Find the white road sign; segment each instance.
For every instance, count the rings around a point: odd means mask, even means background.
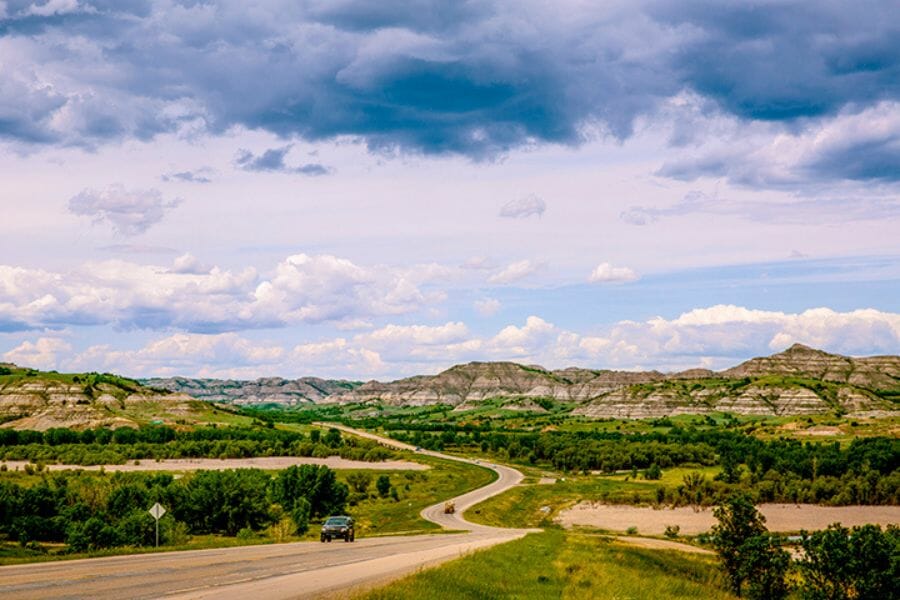
[[[149,513],[157,520],[158,520],[167,512],[165,508],[158,503],[156,503],[149,509]]]

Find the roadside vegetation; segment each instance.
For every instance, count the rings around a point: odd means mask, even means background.
[[[160,521],[160,545],[168,549],[197,549],[211,547],[317,539],[316,526],[330,514],[343,513],[355,517],[358,536],[437,532],[438,526],[421,518],[420,511],[429,505],[485,485],[495,478],[493,470],[419,455],[415,459],[432,467],[426,471],[394,470],[374,472],[362,469],[334,470],[322,466],[302,465],[279,471],[244,469],[177,474],[161,472],[110,473],[91,471],[8,471],[0,473],[0,564],[92,556],[148,550],[154,545],[154,520],[146,511],[156,501],[169,511]]]
[[[734,598],[727,589],[727,581],[719,571],[714,557],[666,550],[662,551],[633,547],[604,536],[567,532],[553,528],[542,533],[530,534],[524,538],[472,554],[438,568],[428,570],[397,581],[388,586],[357,596],[366,600],[422,600],[452,598],[480,600],[486,598],[516,598],[542,600],[550,598],[592,599],[653,598],[687,599],[706,598],[713,600]]]

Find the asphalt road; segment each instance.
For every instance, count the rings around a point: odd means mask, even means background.
[[[528,530],[499,529],[468,523],[461,517],[465,509],[520,482],[523,474],[509,467],[479,463],[498,472],[498,479],[486,486],[455,499],[457,513],[450,515],[443,514],[443,501],[421,511],[424,517],[448,529],[466,531],[458,534],[378,537],[359,539],[354,544],[337,541],[330,544],[310,542],[123,556],[0,567],[0,599],[84,599],[205,598],[246,600],[250,596],[255,600],[306,598],[333,594],[337,591],[385,582],[423,567],[455,558],[467,552],[522,537]],[[349,430],[398,448],[413,449],[407,445],[371,434]],[[433,452],[422,453],[447,459],[477,463]]]

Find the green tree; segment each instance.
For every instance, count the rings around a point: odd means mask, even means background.
[[[741,553],[744,561],[742,566],[743,576],[748,586],[747,597],[753,600],[780,600],[787,597],[789,591],[786,576],[791,564],[790,555],[782,548],[778,539],[768,534],[751,536],[741,547]]]
[[[390,492],[391,486],[390,479],[388,475],[381,475],[377,480],[376,484],[376,488],[380,496],[383,498],[387,497]]]
[[[742,586],[747,574],[746,564],[748,560],[745,543],[752,538],[766,533],[765,518],[758,512],[748,496],[740,493],[732,496],[723,504],[715,508],[713,514],[718,522],[712,529],[714,546],[722,561],[724,569],[730,581],[732,591],[737,595],[741,595]]]
[[[662,471],[657,463],[652,463],[644,472],[644,478],[647,480],[657,480],[661,479],[662,475]]]
[[[291,517],[295,525],[297,535],[304,535],[309,529],[309,522],[311,505],[306,498],[299,498],[295,504],[294,508],[291,512]]]
[[[340,431],[335,428],[330,428],[327,432],[324,438],[324,443],[332,448],[336,448],[341,445],[342,440]]]
[[[804,555],[799,564],[802,580],[800,588],[801,597],[808,600],[871,600],[900,597],[900,530],[891,526],[884,533],[879,526],[871,525],[849,529],[834,523],[826,529],[809,534],[803,533],[802,544]]]

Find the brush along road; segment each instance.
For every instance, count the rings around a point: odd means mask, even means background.
[[[478,463],[495,471],[499,478],[488,485],[453,499],[456,507],[455,514],[444,514],[444,500],[422,511],[422,516],[448,529],[467,532],[456,535],[399,536],[359,539],[354,544],[322,545],[319,541],[125,556],[0,567],[0,597],[7,599],[91,598],[95,599],[148,598],[213,598],[220,600],[253,598],[257,600],[303,598],[329,595],[355,587],[385,582],[421,568],[455,558],[464,553],[523,537],[529,530],[500,529],[468,523],[461,517],[465,509],[520,482],[523,474],[508,467]],[[370,434],[341,427],[344,431],[377,440],[383,444],[413,450],[406,445]],[[428,455],[475,464],[471,461],[424,450]]]

